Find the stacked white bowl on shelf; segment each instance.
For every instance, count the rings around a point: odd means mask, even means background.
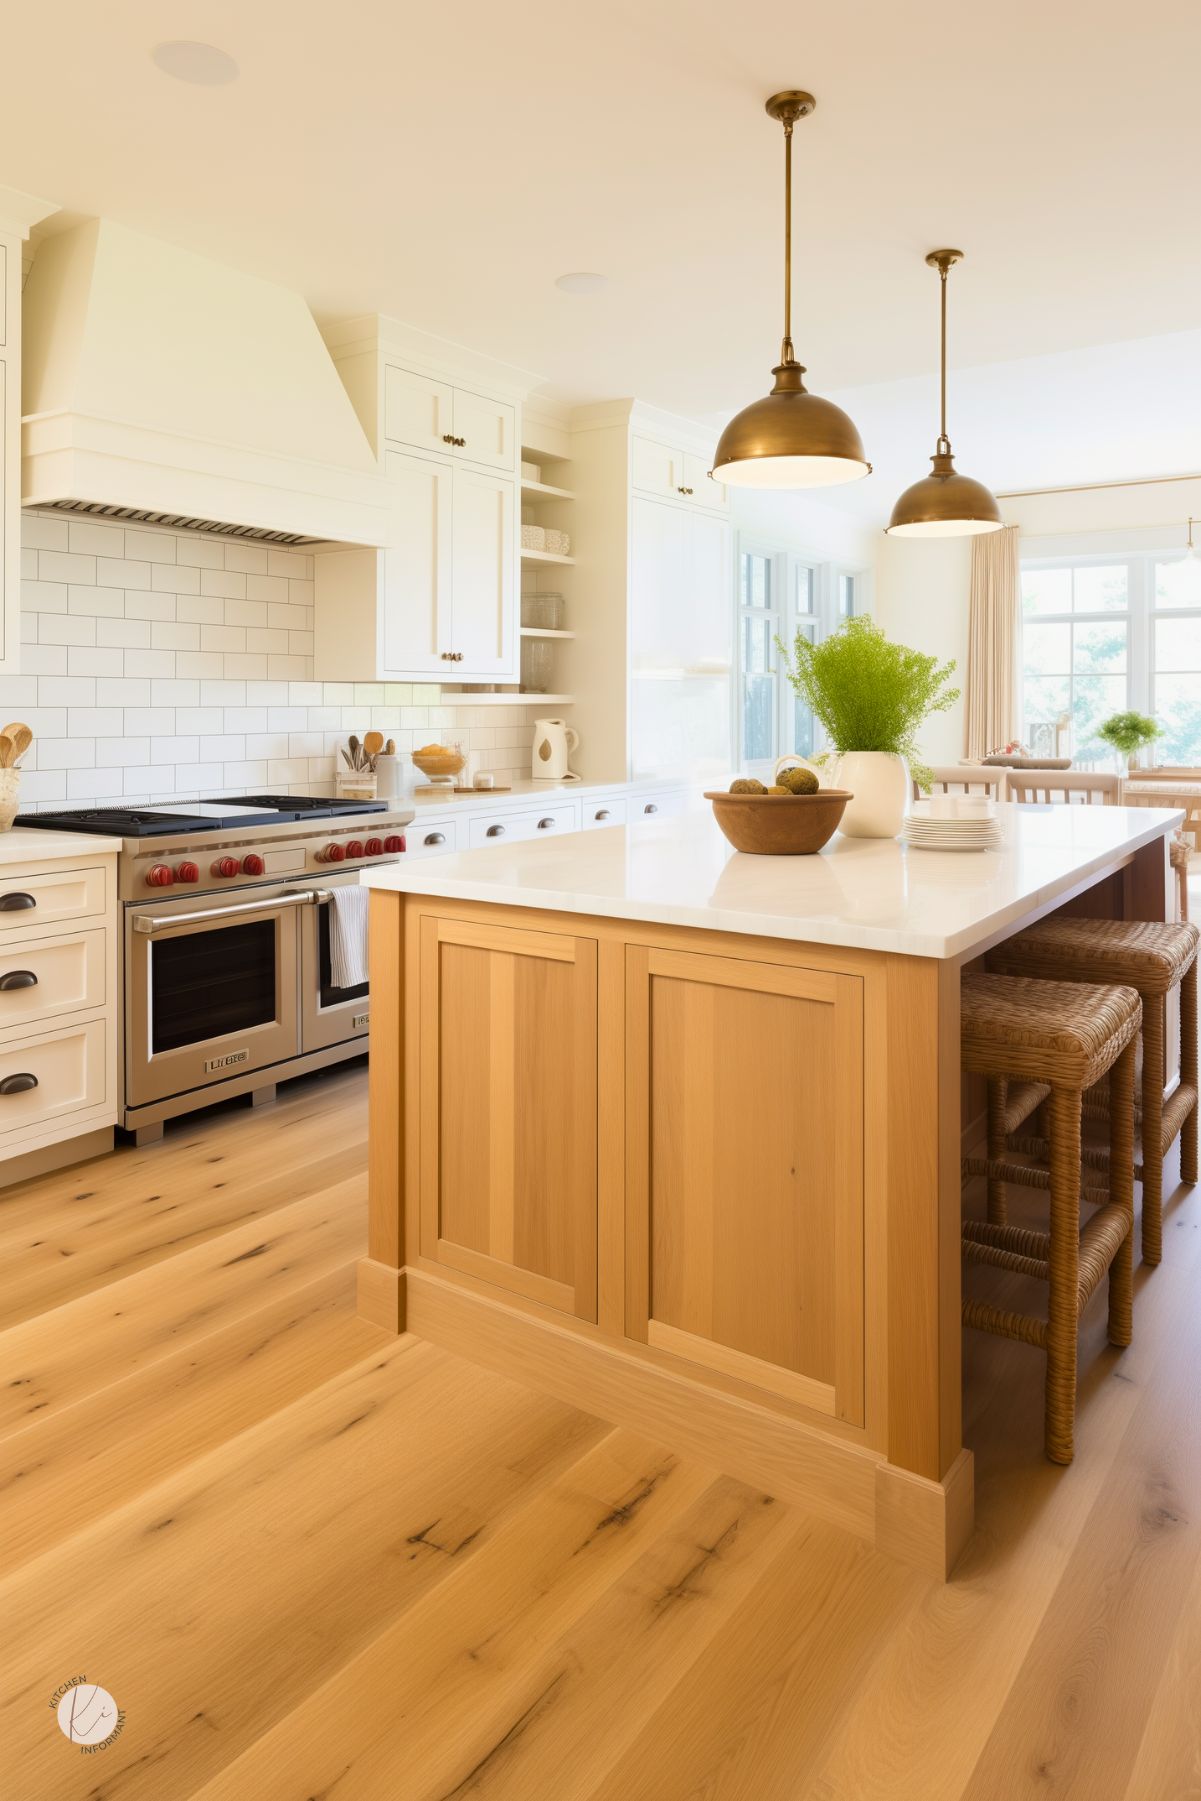
[[[914,803],[905,821],[902,840],[911,848],[945,851],[980,851],[998,848],[1003,840],[995,803],[989,796],[942,794]]]

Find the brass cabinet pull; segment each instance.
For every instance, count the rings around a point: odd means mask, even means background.
[[[439,845],[445,843],[445,835],[440,832],[433,832],[426,835],[424,842],[426,846]]]
[[[599,821],[610,818],[611,814],[609,809],[601,809],[595,813],[594,818]]]
[[[26,892],[14,891],[0,895],[0,911],[7,911],[28,910],[36,907],[36,900],[34,896]]]
[[[454,445],[459,441],[450,433],[444,433],[442,436],[442,441],[449,445]]]
[[[487,828],[486,835],[490,838],[504,835],[505,829],[504,824],[497,823]]]
[[[6,992],[25,989],[36,986],[38,982],[38,976],[31,970],[13,970],[5,973],[0,979],[0,992]]]
[[[552,817],[548,817],[541,819],[538,823],[538,830],[551,829],[556,825],[556,820]]]
[[[19,1072],[6,1077],[0,1080],[0,1096],[6,1096],[26,1092],[38,1087],[38,1078],[31,1072]]]
[[[463,660],[463,652],[444,652],[440,653],[442,660],[453,661],[459,661]]]
[[[691,487],[681,485],[678,488],[678,492],[682,495],[687,496],[691,496],[694,491]]]
[[[646,803],[644,807],[644,814],[655,814],[658,810],[657,804],[653,803]]]

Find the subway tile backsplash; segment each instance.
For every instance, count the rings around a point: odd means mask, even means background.
[[[463,706],[431,684],[321,682],[313,674],[313,558],[302,551],[188,532],[168,532],[31,510],[22,523],[22,672],[0,678],[0,719],[23,719],[35,733],[34,745],[23,761],[23,808],[183,799],[251,790],[332,794],[336,753],[349,732],[375,728],[394,738],[401,754],[434,738],[452,737],[474,752],[480,769],[527,774],[533,724],[526,706]]]

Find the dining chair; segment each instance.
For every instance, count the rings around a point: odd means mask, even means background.
[[[966,764],[932,767],[928,772],[930,779],[930,794],[968,794],[986,796],[998,801],[1006,799],[1006,778],[1012,773],[1004,767]],[[914,779],[912,796],[915,801],[926,797],[926,793]]]
[[[1021,803],[1051,803],[1083,805],[1117,805],[1120,801],[1121,778],[1113,772],[1015,769],[1008,769],[1008,799]]]

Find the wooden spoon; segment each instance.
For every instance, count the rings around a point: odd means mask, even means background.
[[[29,749],[33,741],[33,734],[31,730],[26,724],[19,722],[13,722],[3,728],[3,735],[10,740],[13,746],[12,761],[13,763]]]
[[[348,736],[348,744],[352,769],[357,770],[361,767],[359,756],[361,746],[359,738],[353,733]]]
[[[376,730],[366,732],[363,742],[364,749],[368,757],[375,757],[384,748],[384,739],[382,733]]]
[[[5,733],[0,733],[0,768],[8,768],[13,766],[15,755],[15,747],[12,739]]]
[[[388,756],[394,756],[396,753],[395,739],[389,738],[386,743],[384,749],[384,754]]]

